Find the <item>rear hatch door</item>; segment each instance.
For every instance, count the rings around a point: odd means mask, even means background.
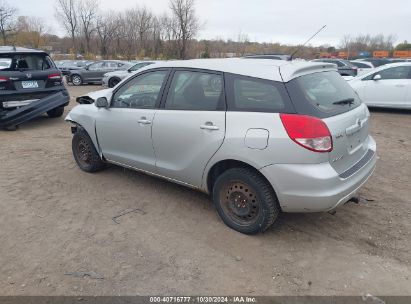
[[[333,143],[333,150],[328,153],[330,165],[341,175],[361,160],[368,151],[369,127],[369,112],[367,106],[360,101],[358,96],[345,80],[336,71],[319,71],[295,78],[286,84],[287,88],[293,103],[298,114],[303,114],[313,116],[322,119],[326,124],[331,134]]]
[[[365,105],[361,103],[361,105],[345,113],[327,118],[322,120],[326,123],[331,133],[333,142],[333,149],[329,154],[330,165],[340,174],[341,174],[350,168],[362,158],[368,151],[369,121],[369,113]]]

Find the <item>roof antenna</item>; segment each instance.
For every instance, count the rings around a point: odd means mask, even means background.
[[[292,61],[294,55],[298,52],[309,42],[317,35],[327,26],[325,25],[322,27],[313,35],[302,45],[297,48],[291,55],[289,59],[289,61]]]
[[[15,44],[14,46],[13,44],[13,51],[17,51],[16,48]]]

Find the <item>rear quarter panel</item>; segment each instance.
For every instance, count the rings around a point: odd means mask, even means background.
[[[290,139],[283,125],[278,113],[238,112],[227,112],[226,117],[226,137],[221,147],[210,160],[205,169],[203,176],[202,189],[207,190],[207,177],[210,170],[216,163],[226,160],[234,160],[241,161],[250,165],[258,170],[266,166],[274,164],[315,164],[329,161],[327,153],[316,153],[303,148]],[[268,134],[268,138],[255,138],[252,140],[261,141],[266,141],[268,145],[264,148],[250,148],[246,143],[246,134],[251,129],[264,129],[268,131],[257,134]]]

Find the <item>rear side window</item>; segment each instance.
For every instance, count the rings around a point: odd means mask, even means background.
[[[336,72],[331,71],[329,72],[324,72],[314,73],[299,77],[290,81],[287,85],[287,88],[296,109],[299,114],[303,114],[315,116],[321,118],[325,118],[344,113],[359,106],[361,102],[358,96],[345,80]]]
[[[89,70],[93,71],[94,70],[99,70],[103,69],[104,65],[104,62],[96,62],[98,63],[94,63],[88,66]]]
[[[0,69],[10,71],[16,71],[21,70],[25,71],[30,70],[47,70],[53,68],[53,63],[49,57],[42,54],[12,54],[8,55],[1,55],[0,60]]]
[[[223,90],[223,79],[221,74],[208,73],[193,71],[175,71],[168,94],[165,106],[166,109],[175,110],[213,111],[223,109],[225,108],[225,104]]]
[[[226,74],[228,110],[233,111],[265,112],[270,112],[274,113],[283,112],[294,112],[286,91],[284,83],[250,77],[242,76],[231,74]]]

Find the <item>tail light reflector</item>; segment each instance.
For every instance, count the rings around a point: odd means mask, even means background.
[[[320,119],[310,116],[294,114],[280,114],[280,117],[289,137],[295,142],[301,146],[309,150],[316,152],[328,152],[332,151],[333,147],[332,138],[329,130],[325,123]]]
[[[9,78],[4,76],[0,76],[0,83],[3,83],[9,81]]]

